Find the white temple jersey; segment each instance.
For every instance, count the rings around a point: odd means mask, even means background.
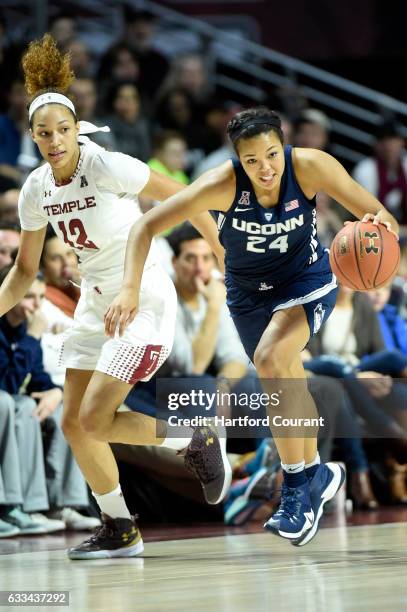
[[[79,268],[83,278],[95,285],[113,291],[120,287],[123,277],[126,244],[131,227],[142,216],[137,195],[146,185],[150,176],[150,169],[145,163],[122,153],[108,152],[93,142],[82,144],[80,157],[76,171],[70,183],[62,186],[56,186],[50,165],[47,163],[33,171],[28,177],[22,188],[19,200],[19,213],[22,230],[34,231],[45,227],[49,221],[58,237],[73,248],[79,259]],[[145,270],[156,262],[155,245],[152,245],[146,263]]]

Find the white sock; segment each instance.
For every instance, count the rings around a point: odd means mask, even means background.
[[[317,465],[321,463],[319,452],[317,451],[316,455],[313,461],[309,463],[305,464],[305,469],[307,469],[315,465]]]
[[[100,495],[93,492],[92,493],[96,500],[102,512],[112,518],[126,518],[130,520],[131,516],[122,493],[120,483],[117,488],[108,493]]]
[[[194,431],[191,427],[185,426],[178,426],[172,427],[168,426],[166,436],[161,446],[163,447],[172,449],[178,451],[185,449],[191,441]]]
[[[293,464],[285,464],[281,463],[281,466],[284,471],[290,473],[299,473],[305,469],[305,462],[304,460],[300,462]]]

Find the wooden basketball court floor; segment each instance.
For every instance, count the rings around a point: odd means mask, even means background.
[[[73,612],[87,611],[114,612],[123,610],[152,611],[208,611],[243,612],[250,611],[303,612],[394,611],[407,611],[407,523],[403,511],[403,522],[349,526],[344,525],[321,529],[313,542],[302,548],[295,548],[286,541],[261,531],[256,533],[228,532],[220,536],[147,542],[143,558],[69,562],[62,547],[80,541],[83,534],[52,536],[32,539],[22,550],[17,541],[7,540],[7,546],[0,545],[0,590],[68,590],[70,595],[69,610]],[[53,606],[32,608],[43,610],[65,609]],[[18,605],[10,609],[24,609]]]

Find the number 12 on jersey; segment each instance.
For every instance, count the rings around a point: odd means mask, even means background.
[[[89,240],[83,224],[81,220],[76,218],[72,218],[69,222],[68,228],[71,239],[68,236],[68,232],[66,227],[64,221],[59,221],[58,226],[63,235],[64,242],[70,246],[79,250],[85,249],[99,249],[91,240]]]
[[[267,239],[266,237],[258,236],[249,236],[247,244],[247,251],[258,253],[266,253],[266,247],[265,243]],[[269,244],[268,249],[277,249],[281,253],[286,253],[288,249],[288,235],[282,235],[275,239]]]

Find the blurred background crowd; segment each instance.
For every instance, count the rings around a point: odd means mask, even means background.
[[[86,31],[73,11],[51,12],[48,28],[62,49],[70,53],[76,78],[69,91],[79,119],[110,126],[111,131],[91,137],[101,146],[133,156],[185,184],[234,155],[224,133],[228,121],[237,110],[263,102],[281,114],[286,144],[323,149],[338,157],[355,179],[380,199],[401,224],[401,264],[393,285],[361,295],[341,286],[336,308],[320,335],[311,341],[303,354],[311,391],[321,414],[330,421],[329,434],[320,439],[320,457],[344,462],[348,470],[347,495],[354,507],[372,511],[386,504],[407,504],[407,293],[407,157],[405,151],[405,129],[398,114],[387,109],[377,115],[368,138],[356,121],[348,138],[360,134],[359,148],[351,146],[339,126],[337,112],[315,103],[309,88],[292,82],[264,85],[253,77],[245,87],[236,87],[236,68],[217,78],[217,66],[206,53],[204,43],[193,45],[185,34],[172,39],[155,12],[120,3],[120,25],[108,41],[87,23]],[[74,529],[92,529],[99,521],[84,481],[60,429],[64,371],[56,364],[62,336],[71,323],[79,296],[77,260],[71,248],[49,231],[44,245],[40,274],[23,300],[0,320],[0,537]],[[175,348],[157,376],[171,378],[178,393],[185,389],[185,379],[198,388],[249,393],[261,389],[227,312],[224,285],[209,245],[188,223],[157,239],[164,264],[173,278],[179,298]],[[114,445],[130,506],[151,522],[222,520],[233,526],[268,515],[278,500],[280,469],[272,439],[255,431],[245,438],[233,437],[227,442],[236,477],[224,508],[205,507],[199,485],[184,470],[182,460],[166,449]],[[4,280],[18,250],[20,231],[17,206],[20,189],[26,176],[42,162],[28,131],[27,102],[20,66],[21,56],[33,33],[12,31],[12,9],[0,14],[0,284]],[[318,235],[327,247],[350,214],[324,194],[317,194]],[[157,414],[156,378],[149,383],[136,385],[121,409]],[[244,414],[239,406],[216,406],[218,414]],[[160,203],[142,200],[143,211]],[[215,333],[210,337],[204,333],[210,320]]]

